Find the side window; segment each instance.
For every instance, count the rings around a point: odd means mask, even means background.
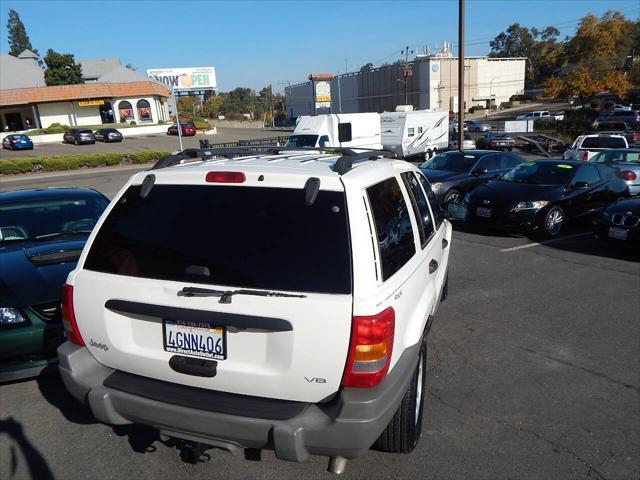
[[[406,172],[401,174],[402,178],[411,198],[412,207],[417,221],[421,245],[423,249],[427,244],[434,232],[434,225],[426,198],[415,176],[412,172]]]
[[[329,138],[327,135],[323,135],[319,137],[318,146],[322,148],[325,142],[329,142]]]
[[[418,127],[417,133],[420,134],[423,132],[423,127]]]
[[[588,184],[592,184],[597,182],[601,179],[596,166],[590,165],[584,165],[579,167],[578,171],[575,175],[573,181],[574,184],[578,182],[585,182]]]
[[[348,142],[352,140],[352,127],[351,123],[339,123],[338,126],[339,142]]]
[[[513,168],[517,166],[521,163],[521,160],[516,157],[506,154],[498,155],[499,170],[508,170]]]
[[[435,222],[435,226],[436,230],[439,229],[444,219],[444,214],[439,203],[426,178],[420,173],[416,173],[416,175],[422,185],[423,189],[427,196]]]
[[[481,158],[474,169],[482,168],[486,168],[488,172],[494,171],[499,169],[499,162],[498,155],[492,154]]]
[[[412,128],[408,128],[408,137],[413,137],[415,134],[415,130],[412,126]]]
[[[415,253],[415,243],[408,209],[397,179],[393,177],[371,186],[366,190],[371,208],[377,235],[381,262],[383,281],[387,280],[401,268]]]

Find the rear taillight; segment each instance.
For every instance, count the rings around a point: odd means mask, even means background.
[[[584,151],[582,155],[582,160],[584,161],[588,161],[589,157],[588,151]]]
[[[390,307],[376,315],[370,316],[353,316],[351,339],[344,375],[342,381],[343,387],[373,387],[380,383],[387,373],[389,368],[393,348],[395,321],[395,311]]]
[[[79,331],[76,320],[73,305],[73,286],[65,284],[62,290],[61,310],[62,322],[66,333],[67,339],[71,342],[81,346],[86,345]]]
[[[636,132],[632,132],[630,138],[632,142],[636,142],[638,140],[638,136]]]
[[[205,179],[209,183],[244,183],[246,179],[244,172],[208,172]]]
[[[626,181],[633,181],[637,179],[637,175],[634,171],[622,170],[624,171],[620,171],[616,172],[616,175],[620,178]]]

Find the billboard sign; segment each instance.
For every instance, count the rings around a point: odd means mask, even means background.
[[[217,87],[215,71],[215,67],[191,67],[187,68],[147,69],[147,76],[166,85],[170,90],[174,89],[177,91],[192,91],[213,90]]]
[[[316,109],[323,108],[331,108],[331,100],[330,83],[327,81],[319,81],[315,83],[315,95]]]

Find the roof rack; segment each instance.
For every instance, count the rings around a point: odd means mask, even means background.
[[[399,157],[393,152],[388,150],[369,149],[354,147],[288,147],[266,146],[244,146],[246,147],[223,148],[191,148],[161,158],[152,166],[151,171],[181,164],[183,160],[199,158],[203,161],[207,161],[216,157],[233,158],[255,154],[276,154],[289,151],[302,152],[337,153],[341,155],[331,169],[341,176],[352,169],[354,163],[367,160],[374,160],[380,157],[395,159]]]

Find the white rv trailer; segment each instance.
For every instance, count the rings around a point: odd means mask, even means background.
[[[313,116],[300,116],[293,133],[287,140],[286,147],[348,147],[372,149],[382,149],[379,113],[353,113],[351,114],[329,114]]]
[[[381,131],[383,148],[392,151],[402,158],[406,158],[424,154],[428,158],[440,151],[448,149],[449,124],[447,112],[427,110],[421,110],[413,111],[411,106],[399,105],[394,112],[384,112],[380,114]]]

